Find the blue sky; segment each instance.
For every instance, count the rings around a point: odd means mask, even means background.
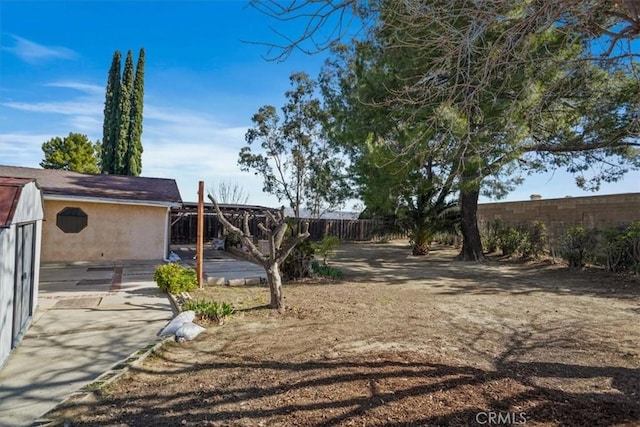
[[[275,197],[262,193],[262,179],[238,169],[237,158],[253,114],[263,105],[282,106],[290,72],[304,71],[316,78],[324,59],[322,55],[308,56],[298,52],[281,63],[265,61],[267,47],[248,43],[242,40],[277,41],[277,36],[268,28],[271,24],[284,32],[296,30],[283,28],[246,5],[246,1],[59,1],[1,0],[0,10],[0,164],[37,167],[42,158],[41,144],[53,137],[75,132],[87,134],[91,140],[102,139],[102,120],[107,73],[115,50],[134,52],[134,62],[141,47],[146,50],[142,175],[176,179],[184,201],[196,201],[198,180],[204,180],[207,188],[223,180],[238,183],[250,196],[249,203],[273,206],[281,205]],[[505,200],[525,200],[534,192],[546,198],[591,195],[578,189],[569,175],[557,173],[531,177]],[[618,183],[604,184],[598,194],[640,192],[640,172],[634,172]]]

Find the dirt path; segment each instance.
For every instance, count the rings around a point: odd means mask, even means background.
[[[496,261],[474,264],[453,261],[454,250],[439,248],[426,258],[412,257],[405,243],[394,242],[385,244],[352,244],[341,247],[332,263],[346,272],[343,281],[310,280],[285,286],[287,314],[280,316],[262,308],[268,301],[267,288],[216,287],[196,296],[234,303],[239,310],[224,327],[211,327],[194,342],[169,345],[135,372],[105,390],[102,399],[59,411],[60,417],[72,417],[77,425],[209,425],[213,426],[428,425],[490,425],[491,420],[514,425],[540,426],[573,425],[640,425],[640,284],[635,280],[612,276],[600,270],[570,271],[558,265],[540,263],[536,265]]]

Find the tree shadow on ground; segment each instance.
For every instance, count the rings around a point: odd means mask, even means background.
[[[611,366],[600,367],[561,363],[516,361],[511,357],[522,351],[520,338],[515,337],[512,346],[495,359],[493,369],[482,369],[478,367],[435,360],[424,354],[400,353],[354,354],[330,360],[278,360],[268,357],[243,356],[233,352],[218,351],[209,353],[208,358],[215,361],[204,363],[179,361],[171,352],[160,354],[154,366],[167,365],[166,372],[141,367],[136,371],[136,379],[111,390],[97,402],[78,402],[57,411],[57,419],[65,420],[65,410],[88,415],[70,419],[70,425],[108,425],[114,424],[168,426],[183,425],[291,425],[328,426],[349,425],[402,426],[447,425],[451,426],[484,425],[488,413],[500,414],[513,420],[526,419],[527,424],[604,426],[638,422],[640,418],[640,369]],[[600,389],[569,383],[600,383]],[[148,375],[157,376],[156,382],[147,385]],[[554,385],[561,380],[564,386]]]
[[[407,246],[396,244],[367,245],[355,244],[343,245],[332,261],[332,265],[343,270],[345,274],[343,281],[355,283],[373,282],[388,285],[399,285],[408,284],[428,286],[442,294],[453,295],[462,293],[481,294],[495,294],[504,292],[521,294],[546,293],[561,295],[596,295],[601,297],[623,299],[640,297],[640,282],[632,278],[625,277],[594,268],[582,270],[571,270],[549,262],[529,263],[489,260],[480,263],[458,261],[454,259],[457,251],[453,248],[438,246],[426,257],[411,256]]]

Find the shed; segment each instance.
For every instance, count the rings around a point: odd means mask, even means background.
[[[42,228],[44,214],[41,190],[35,179],[7,177],[0,177],[0,367],[6,361],[12,349],[18,345],[30,324],[37,304]]]
[[[10,176],[37,179],[43,193],[45,214],[42,237],[42,262],[113,262],[143,260],[162,260],[168,257],[170,233],[170,207],[180,206],[182,202],[175,179],[100,174],[94,175],[61,170],[43,169],[9,166],[0,166],[0,176]]]

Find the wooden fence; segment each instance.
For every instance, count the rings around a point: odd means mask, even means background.
[[[310,223],[309,224],[310,241],[320,241],[326,236],[338,237],[341,241],[372,241],[386,239],[391,239],[404,237],[404,235],[393,230],[391,226],[383,220],[379,219],[302,219],[298,220]]]
[[[326,236],[334,236],[343,241],[366,241],[401,238],[406,237],[406,234],[395,232],[384,220],[374,219],[361,220],[333,219],[299,219],[309,223],[310,241],[320,241]],[[171,244],[191,244],[196,242],[197,234],[197,214],[187,214],[173,213],[171,220]],[[224,235],[224,230],[215,213],[204,213],[204,238],[205,242]],[[263,234],[258,227],[258,223],[264,221],[264,217],[251,216],[249,222],[249,227],[252,235],[259,239],[264,239]],[[240,227],[243,219],[239,216],[230,218],[233,224]],[[289,221],[296,222],[291,217]]]

